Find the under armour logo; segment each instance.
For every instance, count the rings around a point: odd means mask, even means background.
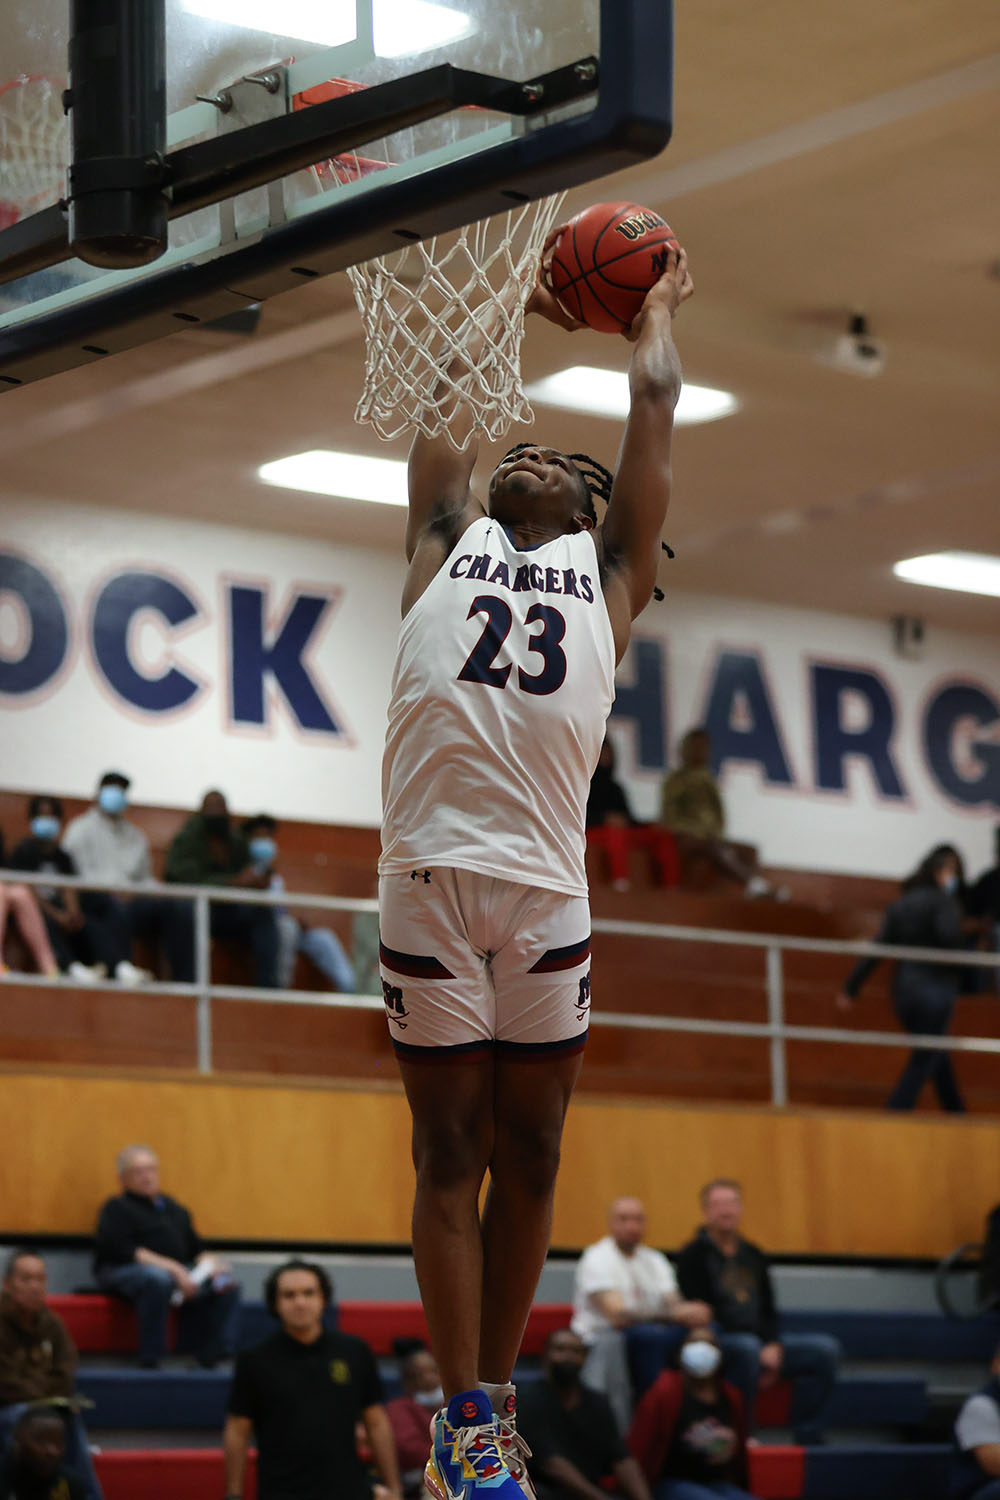
[[[421,878],[424,884],[429,884],[431,881],[431,872],[428,868],[422,871],[413,870],[410,874],[411,881],[416,881]]]

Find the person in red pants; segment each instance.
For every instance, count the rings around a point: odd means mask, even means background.
[[[670,831],[656,824],[641,824],[633,817],[623,786],[614,776],[615,752],[610,738],[605,738],[591,783],[586,812],[586,841],[604,849],[614,890],[624,891],[629,889],[628,861],[629,851],[634,848],[649,849],[661,885],[668,887],[679,884],[680,868],[676,843]]]

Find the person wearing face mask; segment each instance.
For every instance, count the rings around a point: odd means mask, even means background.
[[[83,960],[91,956],[91,944],[76,890],[70,888],[35,886],[33,892],[43,917],[55,960],[61,971],[78,983],[96,983],[107,971],[102,963],[90,965]],[[58,840],[63,824],[63,808],[59,798],[37,795],[30,798],[28,805],[30,836],[20,841],[11,854],[10,863],[12,868],[34,873],[46,872],[73,877],[77,872],[73,859],[59,845]]]
[[[296,955],[302,952],[329,981],[335,991],[354,994],[356,987],[355,970],[337,935],[329,927],[312,925],[318,913],[306,910],[296,914],[283,907],[274,909],[279,939],[277,980],[279,988],[292,988]],[[248,842],[249,857],[255,870],[267,879],[267,888],[274,891],[285,891],[285,880],[276,867],[278,853],[276,820],[268,814],[262,813],[244,822],[243,830]]]
[[[966,885],[961,857],[952,846],[940,845],[930,851],[910,877],[903,881],[900,896],[887,909],[875,941],[882,944],[953,950],[962,948],[970,924],[964,919],[961,898]],[[903,1029],[913,1034],[945,1035],[949,1028],[957,996],[962,986],[963,974],[958,965],[901,959],[894,966],[891,984],[893,1008]],[[945,1112],[963,1112],[965,1108],[948,1051],[914,1048],[886,1105],[893,1110],[914,1109],[925,1082],[931,1081]],[[850,973],[836,1001],[839,1009],[850,1012],[862,987],[881,959],[861,958]]]
[[[678,1356],[679,1370],[665,1370],[641,1399],[629,1435],[629,1445],[651,1487],[654,1500],[749,1500],[745,1410],[740,1392],[722,1378],[722,1354],[711,1326],[691,1328]]]
[[[394,1436],[403,1492],[404,1500],[419,1500],[423,1493],[424,1470],[430,1453],[430,1423],[435,1413],[444,1403],[440,1375],[434,1355],[424,1347],[411,1349],[401,1364],[403,1395],[387,1402],[385,1410]]]
[[[150,882],[153,873],[150,846],[145,833],[126,817],[130,779],[120,771],[107,771],[101,776],[94,805],[67,825],[61,840],[62,849],[71,857],[80,878],[132,886]],[[136,985],[153,978],[149,971],[134,964],[131,955],[133,938],[158,935],[163,916],[162,903],[152,897],[100,890],[80,891],[80,909],[86,920],[90,949],[95,960],[104,964],[109,974],[122,984]]]
[[[223,792],[212,790],[205,794],[199,811],[190,817],[172,840],[167,853],[164,875],[166,882],[259,890],[267,890],[270,879],[269,867],[253,860],[246,834],[233,823]],[[210,907],[210,928],[213,937],[232,940],[251,949],[254,963],[254,983],[261,988],[277,987],[278,931],[273,908],[261,905],[213,901]],[[176,901],[168,944],[175,979],[191,983],[195,976],[194,949],[194,907],[191,901]]]
[[[570,1329],[554,1331],[548,1338],[543,1355],[541,1380],[521,1384],[518,1390],[518,1432],[530,1449],[529,1472],[539,1500],[607,1500],[606,1483],[615,1482],[613,1493],[629,1500],[650,1500],[650,1490],[636,1460],[628,1453],[608,1399],[581,1381],[588,1350],[580,1337]]]

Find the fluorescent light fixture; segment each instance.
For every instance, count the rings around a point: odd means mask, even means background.
[[[281,0],[281,5],[275,5],[274,0],[183,0],[183,8],[189,13],[243,30],[250,30],[327,46],[337,46],[354,41],[357,35],[355,0],[298,0]]]
[[[588,366],[573,366],[536,382],[526,388],[528,398],[541,404],[622,420],[627,417],[629,409],[629,387],[627,373]],[[694,425],[718,419],[736,411],[739,403],[731,393],[708,387],[685,383],[674,416],[675,426]]]
[[[915,557],[897,562],[892,569],[895,576],[909,582],[964,592],[1000,597],[1000,557],[979,553],[956,551],[947,551]]]
[[[258,471],[259,478],[269,484],[310,493],[405,507],[407,503],[406,462],[326,450],[310,450],[262,465]]]
[[[375,0],[373,17],[374,47],[376,55],[385,58],[395,58],[436,48],[469,35],[474,28],[470,18],[451,7],[424,0]]]
[[[356,0],[282,0],[279,6],[272,0],[183,0],[184,9],[189,13],[240,29],[256,31],[334,48],[353,41],[357,38]],[[429,0],[373,0],[374,49],[377,56],[392,58],[429,50],[465,36],[473,30],[470,18],[449,6],[433,3]]]

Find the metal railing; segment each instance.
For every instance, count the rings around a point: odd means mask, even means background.
[[[798,1042],[1000,1054],[1000,1038],[932,1035],[787,1024],[785,1017],[785,951],[838,955],[844,958],[875,957],[891,961],[911,959],[926,963],[1000,970],[1000,954],[961,950],[944,950],[596,918],[592,922],[593,933],[760,949],[765,953],[766,1022],[710,1020],[697,1017],[591,1011],[590,1022],[593,1026],[762,1039],[768,1041],[771,1103],[780,1107],[788,1104],[787,1043]],[[346,912],[377,912],[377,900],[235,887],[186,885],[151,881],[140,884],[106,882],[49,874],[0,869],[0,883],[16,883],[193,901],[195,977],[192,983],[154,982],[144,987],[165,994],[189,995],[195,999],[197,1070],[207,1075],[213,1071],[212,1001],[216,998],[254,1003],[277,1003],[362,1011],[383,1011],[383,996],[212,984],[210,905],[216,902]],[[65,985],[74,981],[33,974],[17,974],[17,983],[45,987]]]

